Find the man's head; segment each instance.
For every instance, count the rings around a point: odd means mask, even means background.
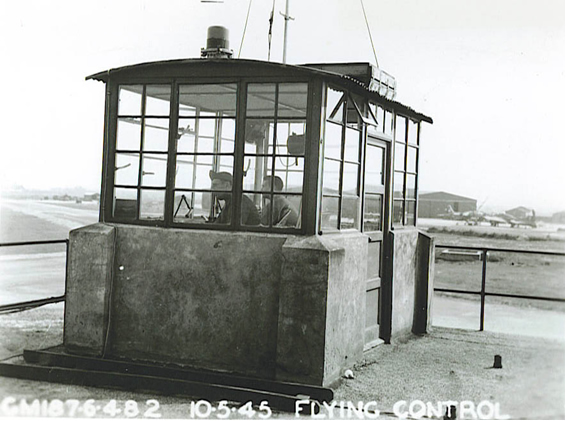
[[[271,189],[271,183],[273,179],[273,187],[275,192],[278,192],[283,190],[284,184],[282,179],[278,176],[265,176],[263,180],[262,187],[262,191],[270,191]]]
[[[211,180],[211,189],[216,190],[223,191],[215,193],[219,199],[225,199],[231,195],[223,192],[231,192],[232,188],[232,175],[228,172],[215,172],[211,170],[209,172],[209,176]]]

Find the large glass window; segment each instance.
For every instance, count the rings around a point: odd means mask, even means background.
[[[259,225],[279,229],[300,228],[304,173],[305,167],[305,151],[308,83],[250,83],[247,87],[245,134],[243,169],[243,192],[241,206],[241,225],[258,225],[257,220],[249,218],[247,210],[253,206],[258,209],[260,216]]]
[[[321,215],[321,229],[326,230],[356,228],[360,230],[360,176],[363,127],[367,119],[364,115],[365,104],[362,100],[345,92],[332,88],[327,89],[326,117],[324,135],[323,188]],[[371,124],[378,124],[374,119]]]
[[[169,137],[171,86],[167,85],[123,85],[119,87],[118,104],[118,112],[112,212],[113,217],[120,220],[163,220],[165,199],[168,143]]]
[[[406,225],[414,226],[416,222],[417,180],[418,147],[419,123],[413,121],[404,116],[397,115],[395,126],[394,172],[393,195],[393,224],[397,226]]]

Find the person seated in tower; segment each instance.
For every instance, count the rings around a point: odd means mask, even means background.
[[[216,172],[212,170],[208,173],[211,180],[211,189],[214,190],[213,195],[220,201],[224,202],[218,215],[209,222],[219,224],[231,224],[232,198],[232,188],[233,180],[232,175],[228,172]],[[256,207],[250,198],[246,195],[242,195],[241,206],[241,225],[260,225],[260,216]]]
[[[264,205],[261,215],[261,224],[269,226],[270,218],[272,222],[272,226],[283,227],[297,227],[298,213],[295,207],[282,194],[275,194],[282,191],[284,186],[283,180],[278,176],[271,176],[269,175],[264,177],[262,185],[263,196]],[[273,196],[270,194],[272,181],[273,183]]]

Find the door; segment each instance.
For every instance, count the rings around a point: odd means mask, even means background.
[[[380,342],[380,323],[384,309],[381,291],[383,272],[384,239],[389,224],[387,188],[388,178],[389,147],[388,143],[373,137],[369,136],[366,148],[366,155],[364,181],[363,220],[363,231],[369,238],[367,264],[366,293],[365,347],[369,348]]]

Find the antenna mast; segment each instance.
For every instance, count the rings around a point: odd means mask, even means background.
[[[289,15],[289,0],[286,0],[286,7],[285,14],[284,14],[280,12],[280,14],[284,17],[285,21],[284,30],[284,36],[283,55],[283,59],[282,61],[285,65],[286,61],[287,43],[288,21],[290,20],[294,20],[294,18]]]

